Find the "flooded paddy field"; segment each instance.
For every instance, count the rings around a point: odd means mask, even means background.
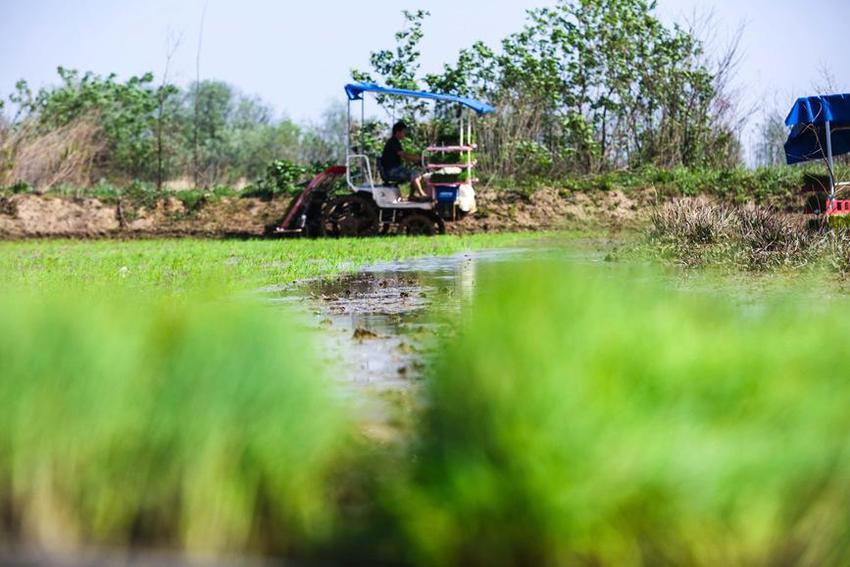
[[[382,241],[353,260],[350,250],[372,242],[298,243],[306,275],[283,265],[295,250],[255,243],[165,246],[138,257],[139,245],[113,250],[102,246],[14,247],[12,256],[30,263],[28,275],[4,274],[35,285],[0,297],[0,553],[28,564],[55,564],[46,558],[107,558],[166,558],[179,566],[185,557],[235,558],[292,559],[298,564],[460,565],[473,564],[577,564],[654,564],[660,553],[667,564],[710,565],[781,564],[791,545],[820,565],[846,541],[841,497],[847,489],[850,377],[833,361],[846,354],[841,337],[849,333],[846,295],[835,281],[819,273],[736,273],[678,269],[622,254],[622,238],[548,235],[491,246],[463,247],[429,255],[416,246],[443,247],[441,241]],[[169,261],[158,277],[136,277],[152,257]],[[229,274],[226,286],[210,289],[197,284],[211,275]]]
[[[628,246],[632,236],[602,237],[549,236],[515,246],[458,253],[453,255],[418,258],[370,264],[355,272],[328,278],[314,278],[263,291],[272,302],[303,313],[311,328],[318,332],[321,356],[334,378],[373,421],[393,420],[400,405],[422,409],[420,391],[431,361],[452,338],[480,290],[482,278],[492,277],[500,265],[521,274],[525,265],[555,263],[573,266],[588,266],[609,273],[611,278],[627,278],[630,286],[661,285],[674,294],[721,298],[747,317],[758,317],[778,301],[792,301],[812,305],[814,312],[830,301],[839,301],[845,296],[839,287],[814,274],[792,277],[779,274],[737,273],[651,267],[635,270],[636,260],[617,260],[617,250]],[[529,303],[538,298],[527,296]]]

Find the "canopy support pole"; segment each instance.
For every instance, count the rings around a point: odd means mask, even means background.
[[[830,179],[830,197],[833,201],[835,198],[836,186],[834,172],[833,153],[831,131],[831,121],[825,121],[827,153],[827,161]]]
[[[360,148],[358,153],[365,155],[366,151],[365,146],[365,96],[361,101],[361,115],[360,130],[361,134],[360,139]]]
[[[345,158],[347,167],[348,156],[351,154],[350,148],[351,150],[351,101],[349,98],[347,106],[347,124],[346,147],[346,154]]]

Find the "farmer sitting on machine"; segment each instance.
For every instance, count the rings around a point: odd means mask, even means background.
[[[381,160],[384,170],[389,178],[409,181],[411,185],[409,200],[414,201],[428,201],[432,198],[423,191],[423,172],[417,168],[405,166],[402,161],[420,162],[419,156],[405,152],[402,147],[401,141],[406,137],[407,126],[403,121],[399,121],[392,127],[392,136],[387,141],[384,147]]]

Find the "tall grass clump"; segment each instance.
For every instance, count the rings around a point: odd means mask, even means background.
[[[693,296],[662,287],[651,272],[540,264],[490,272],[457,337],[446,342],[427,385],[429,402],[409,484],[396,495],[395,512],[401,521],[405,554],[423,565],[629,565],[841,565],[850,562],[850,525],[846,504],[850,489],[850,372],[841,364],[850,347],[834,338],[850,333],[843,300],[831,312],[779,298],[754,311],[710,295]]]
[[[99,157],[106,148],[99,121],[99,116],[92,114],[76,119],[63,126],[47,131],[41,130],[32,122],[23,123],[17,128],[6,128],[0,131],[0,186],[22,184],[32,186],[44,191],[61,184],[68,184],[80,186],[89,184]]]
[[[688,266],[702,265],[709,257],[727,255],[732,244],[731,240],[734,232],[735,219],[732,209],[726,205],[713,203],[704,198],[684,198],[673,200],[653,209],[650,215],[649,237],[659,248],[662,255],[672,257]]]
[[[686,244],[695,245],[715,244],[727,238],[734,221],[732,210],[727,206],[720,204],[713,204],[702,198],[677,199],[655,209],[650,216],[652,236]]]
[[[817,239],[817,235],[799,222],[793,222],[786,217],[769,210],[761,208],[741,208],[737,214],[739,233],[746,265],[752,268],[759,269],[789,265],[800,265],[805,263],[810,247]]]
[[[34,294],[11,291],[0,298],[0,514],[0,541],[59,550],[91,545],[160,547],[202,553],[300,553],[323,541],[333,527],[334,488],[331,479],[351,440],[347,414],[330,391],[312,357],[311,338],[282,312],[236,300],[208,299],[196,289],[190,301],[169,294],[119,293],[93,295],[53,291]]]
[[[687,266],[697,266],[715,263],[735,264],[749,270],[761,270],[783,267],[802,267],[821,251],[825,234],[812,231],[801,222],[772,209],[748,206],[731,206],[699,197],[677,199],[656,207],[650,214],[649,240],[661,254]]]

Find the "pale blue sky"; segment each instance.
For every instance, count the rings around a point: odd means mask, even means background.
[[[325,0],[274,1],[270,0],[73,0],[0,0],[0,93],[5,98],[19,78],[25,78],[36,87],[56,81],[56,65],[104,73],[114,71],[123,77],[148,71],[162,72],[168,35],[183,37],[172,63],[171,79],[184,85],[194,78],[194,60],[203,5],[207,5],[201,64],[202,77],[222,79],[271,103],[277,112],[301,120],[316,119],[332,99],[343,100],[342,88],[352,67],[366,68],[369,52],[393,44],[392,34],[402,25],[401,9],[425,8],[433,13],[426,25],[421,57],[426,71],[439,69],[443,62],[452,60],[460,48],[480,39],[495,46],[500,38],[521,27],[526,9],[552,3],[548,0],[515,0],[497,3],[487,0],[370,0],[357,3]],[[845,27],[850,20],[850,0],[659,0],[659,12],[666,21],[681,21],[692,14],[713,12],[718,28],[718,45],[729,39],[738,27],[745,24],[738,84],[747,106],[762,98],[784,111],[796,96],[812,93],[826,67],[833,73],[837,90],[850,91],[850,48]]]

